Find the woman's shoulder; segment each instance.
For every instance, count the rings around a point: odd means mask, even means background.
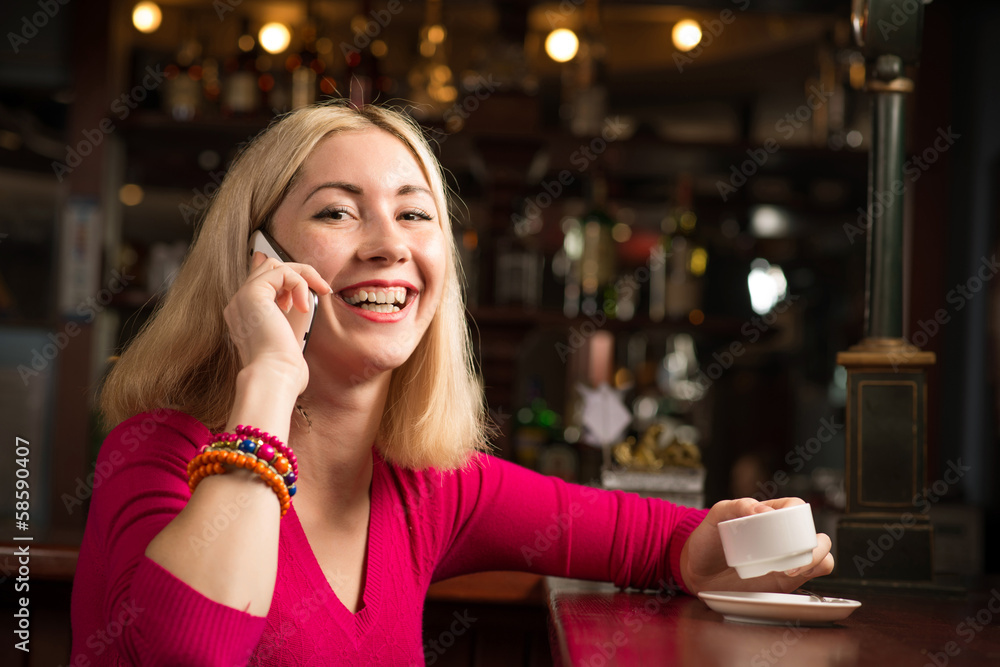
[[[110,454],[116,451],[134,452],[144,445],[155,442],[161,446],[169,446],[169,443],[176,443],[181,446],[191,445],[197,447],[204,443],[210,431],[203,423],[189,414],[170,408],[159,408],[137,414],[121,422],[110,431],[103,444],[101,454]]]

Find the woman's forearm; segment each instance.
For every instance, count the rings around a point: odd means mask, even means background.
[[[211,475],[200,482],[187,505],[150,543],[145,552],[148,557],[209,599],[257,616],[266,616],[273,596],[277,567],[280,508],[279,499],[257,474],[245,469],[237,469],[224,475]],[[253,425],[287,443],[291,415],[296,397],[279,372],[247,366],[239,375],[234,407],[226,431],[231,432],[238,424]],[[215,537],[210,540],[205,539],[206,534]]]

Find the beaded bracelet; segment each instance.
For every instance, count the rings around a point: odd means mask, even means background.
[[[210,436],[209,441],[200,447],[196,456],[188,465],[189,487],[192,493],[203,478],[210,475],[227,473],[227,463],[258,473],[279,497],[282,518],[290,505],[290,500],[297,490],[298,463],[293,451],[277,438],[256,428],[240,425],[231,433],[223,433]]]
[[[254,427],[239,425],[235,430],[236,436],[248,437],[260,439],[263,443],[271,445],[275,450],[287,458],[297,478],[298,472],[298,464],[297,459],[292,449],[280,441],[277,437],[273,436]]]
[[[199,454],[188,464],[189,486],[192,494],[201,480],[210,475],[217,474],[224,474],[227,470],[224,465],[230,464],[250,470],[260,475],[278,497],[281,508],[279,516],[283,517],[287,512],[291,504],[291,496],[295,491],[287,488],[281,476],[263,460],[231,449],[210,449]]]
[[[221,434],[213,437],[214,441],[199,448],[199,453],[220,448],[249,454],[266,462],[281,476],[286,486],[293,489],[297,478],[297,470],[284,454],[278,452],[274,446],[255,437],[246,437],[234,438],[229,434]],[[283,448],[287,452],[291,453],[291,449]]]

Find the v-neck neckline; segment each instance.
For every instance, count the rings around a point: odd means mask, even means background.
[[[357,643],[372,627],[379,611],[382,594],[382,584],[384,577],[384,492],[382,488],[382,475],[379,469],[380,460],[373,451],[373,467],[370,497],[370,510],[363,573],[362,608],[353,614],[343,603],[332,588],[321,567],[294,507],[294,499],[286,519],[291,518],[291,526],[308,553],[305,559],[306,574],[311,588],[317,591],[324,591],[327,608],[342,630]]]

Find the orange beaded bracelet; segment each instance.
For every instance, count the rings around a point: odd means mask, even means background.
[[[202,479],[210,475],[227,473],[226,465],[233,465],[250,470],[258,474],[275,493],[278,497],[281,508],[281,518],[286,514],[291,504],[291,498],[282,476],[274,470],[264,461],[240,452],[232,450],[216,450],[210,449],[198,455],[188,463],[189,486],[192,494]]]

